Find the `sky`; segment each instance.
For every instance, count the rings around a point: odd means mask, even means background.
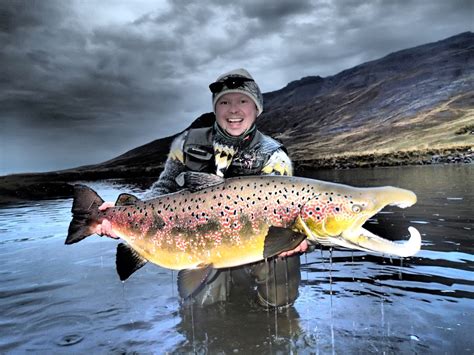
[[[23,172],[52,171],[105,161],[153,140],[180,132],[202,113],[212,111],[211,95],[207,86],[221,74],[236,68],[245,68],[253,75],[263,92],[279,90],[290,82],[309,75],[332,76],[341,71],[399,50],[439,40],[474,29],[474,1],[470,0],[244,0],[170,1],[150,0],[0,0],[0,175]]]

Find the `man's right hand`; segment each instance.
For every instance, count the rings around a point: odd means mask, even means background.
[[[111,224],[109,220],[105,219],[104,219],[101,224],[98,224],[95,231],[98,235],[105,236],[115,239],[119,239],[119,236],[118,236],[113,232]],[[103,211],[110,207],[114,207],[115,204],[112,202],[104,202],[99,208],[100,211]]]

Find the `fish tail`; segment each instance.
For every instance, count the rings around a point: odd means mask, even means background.
[[[68,231],[68,235],[64,244],[72,244],[78,242],[87,237],[95,233],[95,228],[99,220],[99,212],[98,208],[104,201],[94,190],[84,185],[74,185],[74,196],[73,205],[71,210],[72,214],[72,220],[70,223]]]

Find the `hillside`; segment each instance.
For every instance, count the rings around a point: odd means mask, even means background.
[[[390,54],[380,59],[362,64],[333,76],[322,78],[318,76],[306,77],[290,83],[280,90],[264,94],[265,111],[257,121],[260,130],[278,139],[284,143],[296,165],[317,166],[323,163],[329,168],[349,159],[357,166],[357,160],[371,160],[378,156],[384,159],[395,158],[394,163],[419,163],[420,159],[438,162],[440,156],[453,154],[473,156],[469,151],[474,144],[474,33],[468,32],[444,40]],[[151,142],[95,167],[107,168],[139,166],[145,164],[152,170],[165,157],[172,137]],[[192,126],[206,125],[213,119],[206,113],[194,122]]]
[[[330,77],[307,77],[289,84],[285,88],[265,95],[265,102],[268,110],[261,119],[260,126],[263,131],[270,133],[285,143],[293,159],[300,164],[308,164],[319,159],[350,156],[383,155],[390,153],[431,150],[439,153],[450,148],[471,147],[474,143],[474,34],[469,32],[440,41],[390,54],[376,61],[368,62]]]

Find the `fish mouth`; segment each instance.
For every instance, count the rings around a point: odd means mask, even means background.
[[[309,240],[319,243],[326,246],[337,246],[350,249],[354,249],[379,254],[385,254],[402,257],[409,257],[414,255],[421,249],[421,236],[418,230],[412,226],[408,227],[408,231],[410,235],[409,239],[393,241],[377,235],[362,227],[367,220],[388,205],[403,208],[409,207],[416,203],[416,196],[412,191],[389,187],[384,188],[379,188],[374,192],[373,203],[373,213],[369,214],[363,214],[349,226],[337,235],[318,235],[312,231],[303,219],[299,218],[298,225],[303,229]]]
[[[360,250],[372,253],[385,254],[402,257],[409,257],[414,255],[421,249],[421,236],[419,232],[416,228],[410,226],[408,229],[410,236],[409,240],[396,241],[392,241],[381,237],[361,227],[356,230],[346,231],[337,236],[327,236],[321,237],[313,233],[302,219],[299,224],[303,226],[309,240],[313,241],[326,246],[337,246],[349,249],[353,249]]]
[[[421,249],[421,236],[419,232],[416,228],[410,226],[408,229],[410,236],[409,240],[397,241],[392,241],[381,237],[361,227],[358,231],[353,231],[348,235],[347,233],[343,233],[338,237],[334,238],[334,243],[340,246],[352,249],[362,250],[368,252],[387,254],[402,257],[409,257],[414,255]]]

